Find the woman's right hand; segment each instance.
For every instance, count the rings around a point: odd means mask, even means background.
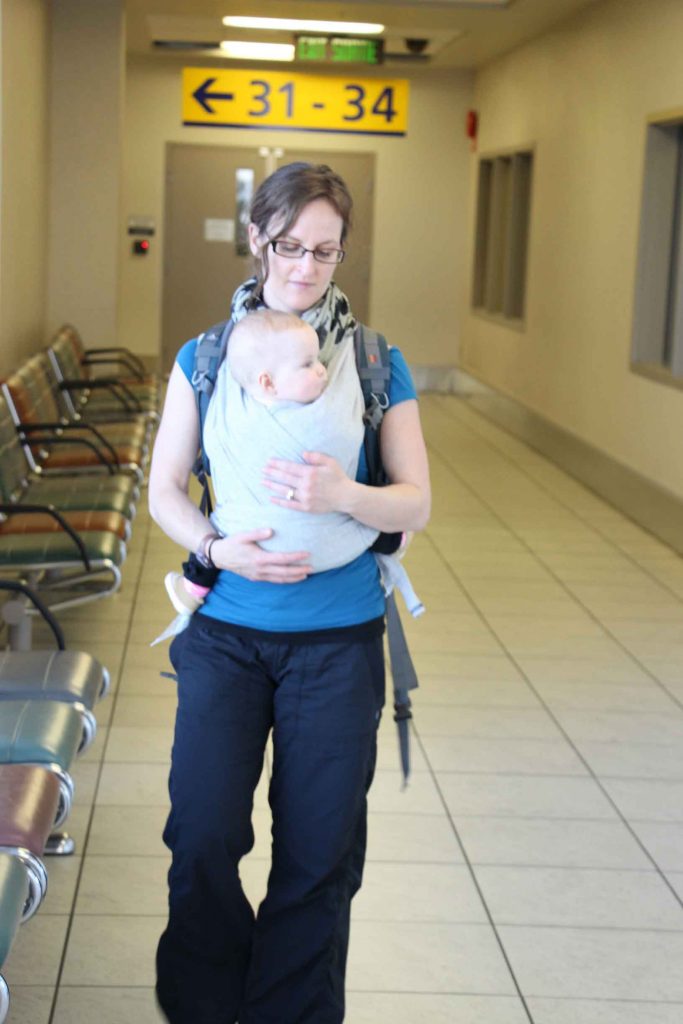
[[[304,581],[312,571],[311,565],[304,562],[309,556],[309,552],[275,552],[267,551],[260,547],[259,542],[271,538],[273,529],[263,528],[239,533],[214,541],[211,546],[211,557],[217,568],[228,570],[253,581],[277,583],[294,583]]]

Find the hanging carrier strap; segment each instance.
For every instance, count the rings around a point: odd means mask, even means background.
[[[389,482],[381,460],[380,431],[383,416],[389,405],[388,393],[391,374],[389,347],[385,337],[364,325],[358,324],[354,336],[357,368],[362,388],[365,406],[364,421],[365,425],[364,446],[370,483],[374,486],[384,486]],[[410,722],[412,715],[409,691],[418,687],[418,681],[397,607],[393,591],[386,600],[387,639],[394,691],[394,717],[398,731],[400,763],[405,787],[410,773]],[[381,533],[371,549],[379,554],[393,554],[398,550],[403,535],[399,533]]]
[[[409,723],[412,718],[411,703],[409,691],[418,687],[418,681],[397,607],[393,591],[386,600],[387,638],[394,692],[394,719],[397,723],[401,769],[405,787],[410,773]]]

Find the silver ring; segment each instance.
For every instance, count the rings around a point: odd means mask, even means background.
[[[292,501],[295,497],[295,489],[291,487],[287,490],[286,496],[286,500],[288,501]]]

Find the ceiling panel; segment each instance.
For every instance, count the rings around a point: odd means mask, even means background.
[[[225,14],[339,20],[374,21],[384,24],[385,49],[390,56],[386,63],[396,62],[419,73],[424,69],[443,70],[475,68],[539,35],[599,0],[435,0],[357,0],[347,3],[294,0],[135,0],[126,0],[127,22],[127,44],[129,53],[161,60],[226,61],[219,51],[190,47],[179,53],[153,47],[154,39],[205,44],[231,38],[247,38],[265,41],[290,41],[286,33],[258,32],[225,28],[221,19]],[[426,44],[419,54],[410,55],[411,47],[405,40],[425,40]]]

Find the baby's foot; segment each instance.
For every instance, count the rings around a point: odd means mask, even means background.
[[[203,600],[189,592],[186,586],[186,581],[181,573],[172,571],[166,575],[164,582],[168,595],[175,610],[181,614],[193,614],[203,604]]]

